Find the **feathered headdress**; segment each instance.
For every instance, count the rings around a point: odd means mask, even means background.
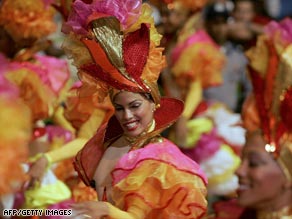
[[[253,131],[260,129],[264,138],[268,144],[264,148],[276,157],[288,177],[292,180],[292,140],[291,136],[292,128],[292,115],[291,117],[292,104],[292,20],[288,18],[278,23],[272,21],[266,28],[266,33],[258,38],[256,46],[247,51],[247,55],[250,60],[249,70],[251,79],[253,86],[253,95],[247,99],[242,112],[244,124],[248,131]]]
[[[89,5],[80,0],[76,0],[72,6],[72,13],[69,15],[68,20],[63,27],[63,32],[69,35],[69,40],[64,44],[64,48],[69,54],[77,67],[80,78],[91,78],[91,83],[95,83],[99,91],[100,100],[102,101],[104,97],[115,89],[120,90],[125,90],[133,92],[143,92],[150,93],[158,108],[161,104],[157,82],[160,72],[164,68],[166,63],[165,58],[162,54],[163,48],[158,47],[161,37],[158,33],[155,27],[150,6],[141,2],[136,0],[128,1],[113,0],[109,1],[99,0],[94,1]],[[173,102],[173,99],[165,99],[161,102]]]
[[[64,45],[67,50],[71,45],[71,54],[79,71],[79,74],[86,74],[92,77],[98,82],[102,82],[106,85],[121,90],[126,90],[136,92],[146,92],[151,93],[156,103],[159,103],[159,96],[156,84],[160,71],[165,65],[165,60],[162,54],[163,48],[157,48],[161,37],[156,31],[154,25],[154,21],[151,17],[151,9],[146,5],[142,5],[140,1],[94,1],[90,4],[86,4],[80,0],[74,2],[72,12],[63,28],[64,33],[73,33],[69,46]],[[84,54],[84,58],[80,59],[78,50]],[[72,42],[76,45],[72,50]]]
[[[100,102],[104,101],[108,95],[113,95],[118,91],[123,90],[134,92],[149,93],[155,102],[157,109],[154,114],[155,124],[155,128],[151,135],[156,135],[175,121],[182,112],[184,104],[180,101],[172,98],[160,98],[157,82],[160,73],[165,64],[165,58],[162,53],[164,49],[158,47],[161,37],[156,30],[150,6],[137,0],[96,0],[89,4],[79,0],[75,0],[72,6],[72,11],[63,27],[63,32],[68,35],[68,40],[64,43],[64,48],[72,59],[78,69],[78,73],[84,87],[90,85],[96,89],[96,94]],[[108,122],[104,139],[102,141],[109,139],[122,134],[122,130],[114,116]],[[83,162],[87,162],[89,167],[84,169],[90,169],[93,165],[83,159],[81,154],[86,154],[85,150],[78,155],[76,163],[82,162],[82,167],[87,165]],[[89,170],[88,176],[94,174]]]

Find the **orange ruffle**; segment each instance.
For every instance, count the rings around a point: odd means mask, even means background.
[[[20,90],[20,96],[29,107],[32,113],[33,121],[35,121],[47,118],[51,112],[49,106],[53,108],[57,106],[56,104],[56,98],[53,93],[48,86],[44,84],[38,76],[38,75],[31,71],[25,68],[21,68],[17,70],[6,74],[7,79],[18,86]]]
[[[102,82],[98,83],[92,77],[85,73],[81,75],[81,79],[83,83],[81,87],[71,90],[66,101],[66,107],[64,111],[64,116],[72,125],[78,131],[84,124],[92,115],[96,110],[103,110],[106,114],[105,118],[111,116],[113,112],[113,107],[109,98],[107,95],[107,88],[102,87]]]
[[[55,12],[53,8],[49,6],[45,6],[44,1],[40,0],[3,0],[0,11],[0,25],[3,25],[5,29],[11,36],[16,42],[25,39],[39,39],[45,37],[56,30],[56,25],[54,21],[54,16]]]
[[[175,77],[179,84],[187,85],[196,80],[201,81],[203,88],[216,85],[222,83],[222,78],[221,73],[225,62],[225,58],[218,48],[213,45],[209,43],[199,42],[201,43],[195,43],[187,48],[186,48],[172,68],[172,71]]]
[[[30,112],[23,102],[19,100],[15,99],[11,100],[0,97],[0,140],[0,174],[1,178],[0,185],[0,196],[8,193],[16,191],[17,187],[26,179],[25,175],[21,167],[21,163],[25,162],[28,157],[28,143],[30,139],[31,135],[31,127]]]
[[[147,61],[145,66],[143,70],[142,77],[146,82],[155,82],[158,80],[160,73],[162,70],[166,65],[166,60],[164,55],[163,57],[163,48],[156,48],[152,41],[150,44],[150,49]]]
[[[125,210],[134,203],[136,205],[142,202],[135,202],[136,199],[144,201],[140,208],[146,205],[152,209],[145,219],[155,218],[156,219],[165,219],[174,218],[193,219],[202,217],[206,210],[207,203],[205,198],[207,190],[203,181],[199,176],[180,170],[169,164],[153,160],[144,160],[125,178],[114,186],[113,199],[117,207]]]
[[[72,188],[72,197],[75,202],[92,201],[96,201],[97,199],[97,195],[96,191],[92,188],[87,186],[82,182],[80,182]]]

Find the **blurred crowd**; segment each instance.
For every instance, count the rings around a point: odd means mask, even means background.
[[[66,204],[84,200],[96,200],[96,193],[81,182],[73,168],[72,158],[87,140],[91,138],[103,120],[104,112],[111,110],[110,106],[97,103],[94,89],[90,90],[83,88],[74,65],[66,55],[66,42],[62,31],[62,23],[67,18],[71,1],[17,0],[0,0],[0,159],[0,210],[11,208],[66,208]],[[145,2],[152,6],[155,25],[162,38],[161,42],[167,61],[167,65],[159,79],[160,92],[164,95],[178,98],[184,101],[185,107],[183,114],[177,122],[161,134],[176,143],[187,156],[199,163],[208,178],[208,190],[209,212],[213,213],[213,203],[235,198],[238,181],[235,171],[239,167],[241,150],[245,143],[245,130],[242,126],[241,112],[247,97],[254,89],[248,73],[249,58],[246,52],[256,45],[257,38],[264,34],[266,25],[273,21],[279,21],[292,15],[292,0],[220,0],[176,1],[150,0]]]

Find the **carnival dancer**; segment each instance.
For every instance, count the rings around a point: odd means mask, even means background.
[[[77,217],[89,218],[136,218],[162,218],[201,218],[206,212],[206,179],[198,164],[182,154],[175,144],[159,135],[163,130],[171,125],[180,115],[183,109],[182,101],[170,98],[161,98],[158,90],[157,81],[160,71],[165,65],[165,59],[162,53],[163,48],[158,48],[161,36],[156,31],[151,13],[150,7],[140,1],[93,1],[90,5],[78,0],[72,4],[73,10],[63,29],[68,34],[69,40],[65,45],[66,50],[71,52],[71,56],[78,68],[80,76],[87,75],[87,83],[95,84],[99,94],[97,101],[101,101],[108,95],[115,109],[114,115],[99,129],[95,135],[76,156],[74,164],[84,182],[96,189],[99,201],[82,202],[72,205]]]

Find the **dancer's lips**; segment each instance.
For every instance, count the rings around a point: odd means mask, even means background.
[[[251,187],[247,184],[240,184],[237,190],[237,191],[239,194],[249,190]]]
[[[138,121],[136,120],[134,121],[128,122],[123,124],[123,125],[127,131],[133,131],[137,129],[138,127]]]

